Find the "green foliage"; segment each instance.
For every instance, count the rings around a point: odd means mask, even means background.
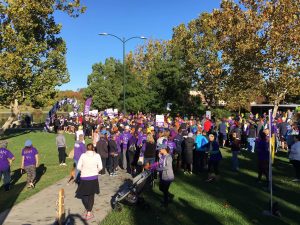
[[[107,108],[119,108],[119,101],[122,91],[122,80],[123,76],[122,69],[122,64],[118,61],[112,58],[110,58],[105,61],[105,64],[99,63],[94,64],[92,68],[92,73],[88,77],[88,87],[84,90],[84,94],[85,98],[90,97],[88,96],[93,96],[92,106],[100,110],[103,110]]]
[[[212,115],[213,115],[217,118],[225,118],[223,117],[229,118],[227,117],[231,116],[232,113],[229,111],[223,108],[214,108],[210,111],[212,111]]]
[[[66,45],[63,39],[59,36],[61,29],[61,25],[55,23],[53,13],[57,10],[64,11],[72,16],[76,16],[85,10],[80,5],[80,0],[69,1],[63,0],[17,0],[13,1],[7,0],[0,1],[0,25],[1,29],[0,38],[0,103],[6,105],[16,99],[21,103],[27,100],[31,101],[33,106],[41,106],[45,104],[47,100],[52,98],[55,91],[55,87],[63,84],[69,81],[69,75],[67,70],[65,57],[66,53]]]

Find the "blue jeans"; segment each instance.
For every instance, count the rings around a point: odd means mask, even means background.
[[[232,169],[234,170],[238,170],[239,169],[239,165],[238,158],[239,151],[232,151]]]
[[[10,173],[10,168],[8,168],[8,169],[4,171],[0,171],[0,183],[3,175],[3,182],[5,190],[8,190],[9,188],[10,178],[11,180]]]
[[[253,154],[255,150],[255,142],[256,138],[247,138],[248,146],[248,151],[251,151]]]

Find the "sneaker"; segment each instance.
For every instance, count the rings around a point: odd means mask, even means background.
[[[113,176],[115,174],[111,173],[110,172],[109,176]]]
[[[188,173],[191,175],[194,173],[191,171]]]
[[[188,173],[188,171],[184,171],[184,174],[187,175]]]
[[[90,214],[86,214],[85,220],[89,220],[95,217],[94,216],[91,212]]]
[[[113,176],[118,176],[117,173],[113,173]]]
[[[67,164],[66,163],[62,163],[63,166],[67,166]]]

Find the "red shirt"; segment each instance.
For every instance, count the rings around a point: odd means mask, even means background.
[[[212,126],[212,124],[210,120],[206,120],[204,123],[204,130],[208,132],[211,128]]]

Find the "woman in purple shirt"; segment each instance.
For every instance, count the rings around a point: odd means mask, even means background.
[[[32,146],[32,142],[31,140],[27,140],[25,143],[25,146],[23,150],[22,151],[22,156],[21,171],[24,169],[26,171],[27,175],[27,187],[30,188],[34,188],[34,182],[36,175],[36,167],[38,167],[38,153],[37,149]]]

